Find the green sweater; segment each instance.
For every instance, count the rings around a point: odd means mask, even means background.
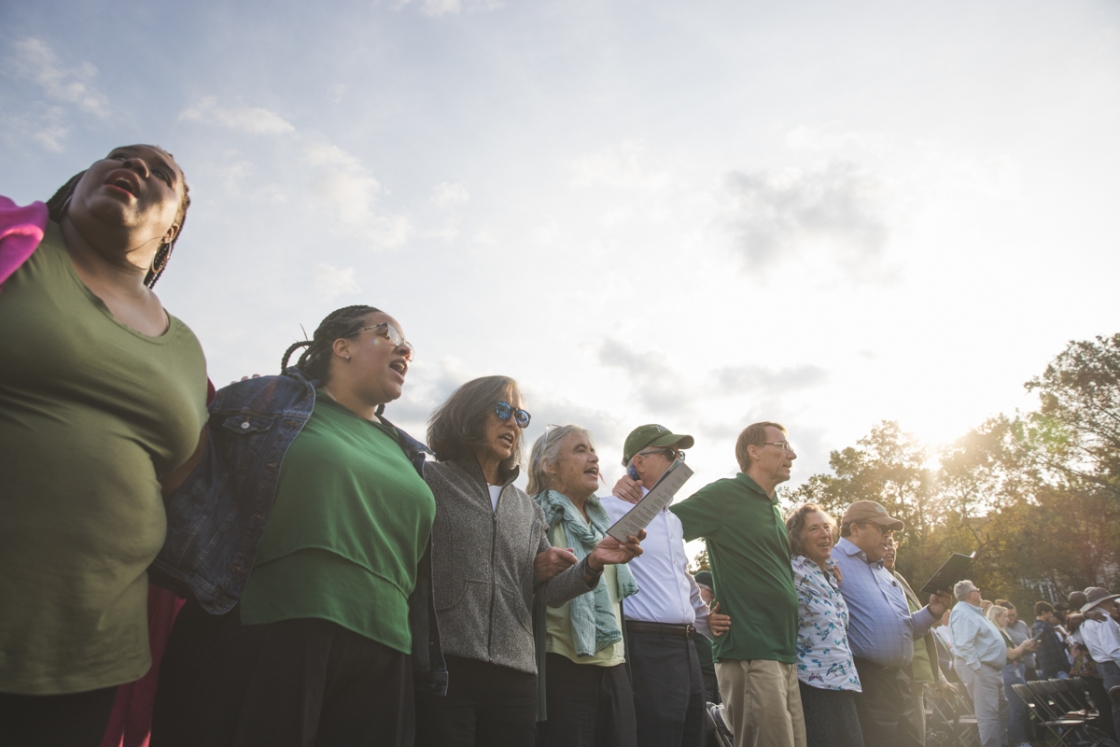
[[[411,652],[408,598],[416,583],[417,567],[425,549],[435,516],[435,501],[431,491],[398,445],[396,430],[365,420],[334,402],[320,389],[311,418],[289,448],[281,468],[276,501],[257,551],[254,568],[241,599],[241,620],[249,625],[299,618],[324,618],[403,653]]]
[[[731,616],[732,624],[728,633],[712,642],[715,661],[764,659],[793,664],[796,660],[796,638],[798,626],[798,601],[793,581],[787,532],[776,503],[747,475],[740,473],[735,478],[719,480],[703,488],[686,500],[669,507],[682,521],[685,541],[702,537],[706,539],[713,576],[715,599],[721,603],[721,612]]]

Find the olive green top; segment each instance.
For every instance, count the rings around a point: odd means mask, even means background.
[[[739,472],[734,479],[721,479],[702,488],[688,499],[669,507],[681,520],[686,542],[701,537],[706,538],[714,585],[714,598],[720,602],[721,613],[730,615],[733,623],[729,632],[713,641],[714,661],[763,659],[795,664],[798,623],[798,600],[793,580],[787,531],[777,504],[747,475]]]
[[[152,338],[122,325],[80,279],[65,249],[58,225],[50,222],[44,241],[0,289],[0,536],[0,692],[38,695],[71,693],[107,687],[139,679],[151,667],[147,623],[147,569],[165,541],[166,516],[157,478],[186,461],[195,449],[206,414],[206,367],[202,349],[189,327],[170,315],[167,333]]]
[[[340,406],[319,388],[311,417],[288,449],[281,467],[275,504],[257,550],[254,568],[241,598],[241,623],[254,624],[309,617],[329,620],[403,653],[411,653],[408,598],[416,583],[417,567],[426,547],[436,513],[434,495],[400,447],[395,429],[365,419]]]
[[[546,607],[547,652],[563,655],[575,663],[602,666],[614,666],[625,662],[625,640],[621,639],[593,655],[580,657],[573,642],[570,602],[564,602],[560,607]],[[622,614],[619,600],[616,568],[612,563],[604,567],[601,583],[605,583],[615,618],[615,623],[621,631]],[[557,524],[551,534],[550,541],[553,547],[569,547],[566,532],[561,521]]]

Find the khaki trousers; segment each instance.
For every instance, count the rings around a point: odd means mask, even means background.
[[[728,725],[734,733],[736,747],[806,747],[806,735],[804,717],[795,665],[769,660],[726,660],[714,664]]]

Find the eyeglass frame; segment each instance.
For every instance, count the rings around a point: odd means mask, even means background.
[[[682,449],[671,446],[659,447],[649,451],[641,451],[633,456],[648,456],[658,454],[662,454],[668,457],[670,461],[679,460],[682,462],[686,461],[685,453]]]
[[[357,335],[364,331],[372,329],[383,329],[385,334],[379,336],[385,337],[393,344],[395,348],[404,346],[409,353],[405,356],[407,360],[412,361],[415,354],[415,348],[403,335],[395,326],[387,322],[383,322],[374,325],[364,326],[352,334]]]
[[[779,442],[763,442],[763,445],[774,445],[782,448],[785,453],[796,453],[793,448],[791,444],[787,441],[783,441]]]
[[[495,406],[494,413],[499,420],[505,421],[513,417],[515,423],[519,428],[523,430],[527,428],[531,421],[531,414],[525,410],[519,408],[515,408],[507,402],[503,400],[497,402]],[[524,416],[524,422],[521,421],[521,416]]]
[[[874,527],[883,538],[895,538],[895,530],[889,529],[875,522],[868,520],[860,520],[862,521],[853,522],[861,526],[867,526],[869,525]]]

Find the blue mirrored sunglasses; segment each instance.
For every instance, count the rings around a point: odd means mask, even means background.
[[[496,416],[501,420],[508,420],[512,415],[517,425],[522,429],[528,428],[531,418],[531,414],[522,409],[514,409],[508,402],[500,401],[496,404],[495,411]]]

